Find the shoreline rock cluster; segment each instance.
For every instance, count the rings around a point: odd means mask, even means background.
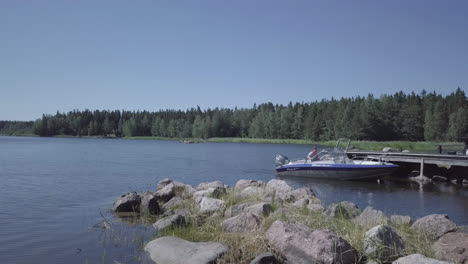
[[[362,210],[352,203],[345,201],[324,208],[312,189],[308,187],[294,189],[284,181],[276,179],[265,182],[253,180],[240,180],[232,188],[219,181],[201,183],[196,187],[169,179],[163,179],[157,186],[155,192],[145,192],[140,195],[134,192],[125,194],[116,200],[112,208],[115,213],[127,213],[131,212],[147,215],[156,216],[158,220],[153,223],[157,238],[147,243],[144,249],[149,262],[159,264],[194,263],[331,263],[349,264],[354,263],[393,263],[397,264],[416,263],[468,263],[468,233],[457,232],[457,226],[446,215],[436,214],[425,216],[413,222],[411,217],[398,215],[387,216],[381,211],[368,207]],[[185,234],[202,227],[209,227],[207,234],[213,237],[224,237],[215,241],[190,241],[170,234]],[[256,235],[264,246],[242,251],[229,243],[229,238],[239,243]],[[418,252],[419,246],[414,243],[427,244],[429,249]]]

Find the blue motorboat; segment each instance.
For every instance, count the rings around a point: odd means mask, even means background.
[[[298,159],[291,161],[284,155],[278,154],[275,159],[276,171],[279,176],[297,176],[313,178],[340,180],[367,180],[378,179],[392,174],[398,169],[398,165],[390,163],[384,162],[377,157],[369,157],[362,159],[349,159],[346,152],[349,147],[350,140],[345,150],[341,150],[338,146],[340,141],[338,141],[337,146],[332,150],[321,150],[312,160],[306,159]]]

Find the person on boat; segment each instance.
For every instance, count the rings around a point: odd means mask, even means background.
[[[318,149],[314,146],[307,156],[307,159],[312,161],[317,160],[318,160],[317,150]]]

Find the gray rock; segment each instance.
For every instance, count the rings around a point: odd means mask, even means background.
[[[433,249],[435,253],[435,257],[439,259],[451,262],[458,264],[464,264],[468,263],[468,233],[455,232],[457,233],[448,233],[442,236],[438,241],[433,244]]]
[[[402,153],[410,153],[410,150],[402,150]]]
[[[197,190],[190,185],[189,184],[185,184],[184,189],[180,192],[179,196],[184,199],[186,199],[191,198],[196,191]]]
[[[237,215],[241,214],[246,208],[254,204],[249,202],[248,203],[244,203],[238,204],[232,206],[227,209],[226,210],[224,215],[226,218],[230,218]]]
[[[164,178],[166,179],[161,180],[158,184],[156,188],[156,190],[159,190],[163,188],[167,185],[173,182],[173,180],[168,178]]]
[[[451,263],[430,258],[424,256],[420,254],[414,254],[403,257],[402,257],[391,263],[394,264],[451,264]]]
[[[405,247],[404,243],[401,237],[395,229],[389,226],[385,225],[379,225],[372,228],[365,233],[363,242],[364,252],[372,259],[376,259],[384,263],[392,261],[399,257]]]
[[[256,204],[246,207],[244,211],[247,212],[249,212],[257,215],[258,216],[267,216],[271,213],[273,209],[271,204],[269,203],[262,202],[257,204]]]
[[[201,190],[205,190],[209,188],[215,188],[219,187],[220,188],[224,188],[224,184],[220,181],[214,181],[212,182],[204,182],[199,184],[199,185],[195,188],[200,191]]]
[[[188,241],[174,237],[161,237],[147,243],[144,249],[148,253],[151,260],[159,264],[208,264],[215,263],[217,259],[223,255],[228,249],[226,246],[220,243],[210,242],[199,242],[197,243]]]
[[[308,187],[304,187],[293,190],[289,193],[293,198],[295,202],[301,199],[317,200],[318,202],[316,203],[320,203],[320,201],[316,197],[312,189]]]
[[[264,196],[266,192],[264,188],[262,187],[249,186],[249,187],[244,188],[240,193],[239,195],[242,197],[248,197],[255,196],[259,197]]]
[[[145,214],[157,214],[161,213],[161,209],[159,206],[157,198],[154,194],[150,192],[146,192],[141,195],[140,212],[140,213]]]
[[[201,198],[202,197],[211,197],[218,198],[222,195],[226,193],[226,191],[224,187],[217,187],[215,188],[211,187],[209,188],[204,190],[198,191],[193,194],[193,198],[196,200]]]
[[[325,210],[323,206],[319,204],[311,203],[310,202],[307,206],[307,210],[308,209],[314,212],[321,213]]]
[[[399,149],[395,149],[390,147],[386,147],[381,150],[384,152],[398,152],[402,151]]]
[[[280,263],[273,254],[274,253],[268,252],[258,255],[255,259],[254,259],[249,263],[252,264],[280,264]]]
[[[156,192],[155,194],[158,200],[164,203],[168,202],[171,199],[175,196],[175,184],[172,182],[171,182]]]
[[[185,217],[182,215],[178,214],[174,214],[174,215],[163,218],[159,220],[152,225],[157,231],[161,231],[168,228],[178,226],[184,226],[186,223]]]
[[[200,202],[199,204],[200,208],[200,213],[205,214],[211,214],[217,211],[222,209],[224,206],[225,202],[221,200],[207,197],[203,197]]]
[[[234,189],[237,191],[241,191],[248,187],[265,187],[265,183],[262,181],[250,180],[246,180],[240,179],[235,185]]]
[[[222,222],[222,226],[224,231],[229,233],[236,232],[249,232],[257,230],[260,226],[261,221],[260,221],[259,217],[254,214],[246,212],[247,213],[242,213],[238,215],[227,219]]]
[[[177,196],[175,196],[172,198],[162,206],[163,210],[166,211],[174,208],[175,207],[180,206],[183,204],[184,200],[181,198]]]
[[[178,214],[184,216],[186,220],[189,219],[189,218],[191,214],[189,210],[184,208],[179,208],[177,209],[172,209],[165,211],[163,215],[162,216],[163,218],[166,217]]]
[[[411,229],[425,233],[428,237],[434,240],[439,239],[443,235],[449,232],[456,231],[456,224],[449,219],[447,215],[441,214],[432,214],[418,219],[411,227]]]
[[[412,222],[412,220],[410,216],[396,215],[391,215],[389,219],[390,223],[394,225],[410,225]]]
[[[140,208],[141,201],[141,197],[135,192],[131,192],[120,196],[115,202],[114,202],[112,210],[115,212],[139,212]]]
[[[442,176],[435,175],[432,177],[432,181],[435,182],[448,182],[448,179],[447,178]]]
[[[409,180],[414,181],[420,183],[428,183],[432,181],[431,179],[423,175],[421,175],[414,177],[410,177]]]
[[[291,194],[292,190],[294,189],[285,182],[286,181],[276,179],[272,179],[267,183],[266,188],[267,192],[271,194],[274,193],[278,197],[284,201],[293,202],[294,198]]]
[[[341,202],[333,204],[328,207],[325,212],[325,215],[332,217],[343,217],[347,219],[350,219],[355,217],[359,215],[361,212],[360,210],[354,203],[346,201]]]
[[[342,263],[340,264],[356,263],[358,259],[357,251],[345,240],[335,234],[334,232],[326,230],[313,230],[301,224],[293,224],[277,220],[271,226],[266,233],[266,237],[272,247],[278,251],[283,256],[287,259],[287,263],[301,264],[302,263],[316,263],[329,264]]]
[[[372,227],[378,225],[387,223],[387,218],[383,212],[379,210],[377,210],[369,206],[364,209],[364,210],[360,215],[353,219],[353,222],[362,226],[368,227]]]

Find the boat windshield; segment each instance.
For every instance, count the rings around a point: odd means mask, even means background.
[[[338,164],[352,164],[353,162],[352,160],[348,158],[346,154],[343,150],[336,148],[332,149],[334,150],[322,150],[317,154],[318,158],[318,160],[323,161],[333,161],[333,163]]]

